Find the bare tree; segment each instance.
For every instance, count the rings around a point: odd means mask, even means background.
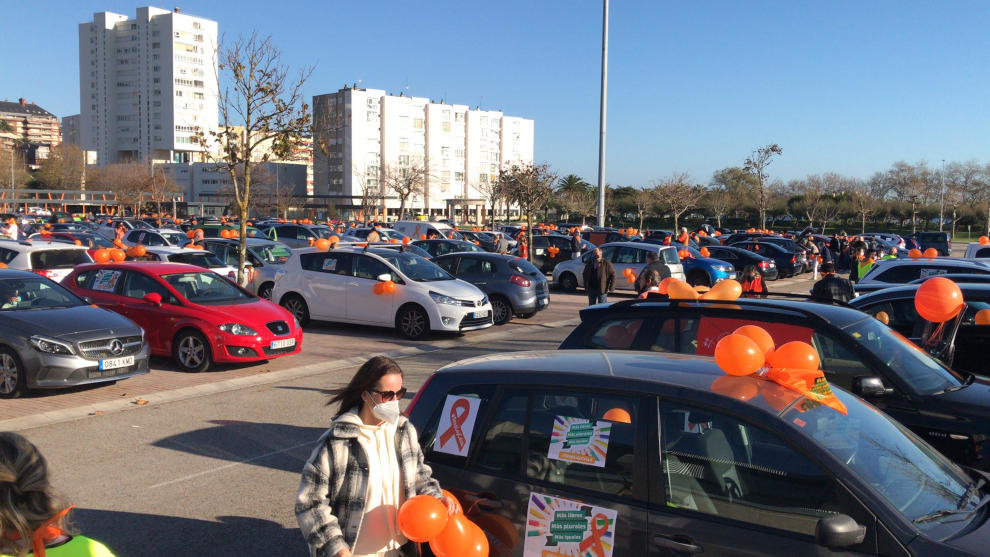
[[[691,184],[688,173],[676,173],[659,181],[651,191],[658,206],[663,210],[668,211],[672,214],[674,231],[676,233],[679,227],[679,218],[688,210],[697,206],[704,194],[704,190],[699,186]]]
[[[150,194],[159,214],[162,214],[162,204],[166,203],[167,199],[180,192],[180,189],[171,178],[162,171],[155,171],[154,167],[151,167],[146,184],[146,192]]]
[[[406,205],[410,197],[417,195],[424,195],[426,182],[428,175],[426,168],[422,161],[414,160],[407,164],[383,164],[380,169],[380,181],[381,189],[393,192],[400,201],[399,215],[398,220],[405,220]]]
[[[878,201],[871,190],[870,182],[859,182],[847,192],[849,203],[859,218],[861,223],[861,233],[865,233],[866,220],[877,210]]]
[[[952,237],[955,237],[958,207],[968,205],[968,200],[974,197],[972,192],[978,192],[988,178],[983,167],[976,161],[969,161],[965,163],[951,163],[946,168],[946,183],[945,202],[951,208],[952,216]]]
[[[491,225],[492,229],[497,219],[497,209],[499,202],[505,199],[506,193],[503,188],[503,184],[498,180],[491,180],[487,179],[472,186],[482,194],[491,208]]]
[[[568,191],[558,194],[560,202],[569,215],[573,213],[581,216],[582,225],[586,224],[587,216],[593,212],[597,205],[597,199],[595,193],[589,190]]]
[[[146,190],[151,179],[151,173],[147,164],[137,162],[111,164],[92,170],[87,177],[88,182],[100,189],[113,191],[121,210],[128,209],[135,215],[139,214]]]
[[[32,178],[27,169],[27,164],[26,160],[21,152],[15,149],[5,149],[0,151],[0,186],[9,191],[6,195],[11,196],[10,190],[14,191],[25,188],[30,183]]]
[[[65,190],[80,189],[82,182],[85,162],[84,153],[78,145],[63,143],[52,148],[48,157],[41,162],[35,176],[36,180],[45,187],[51,189]]]
[[[919,205],[925,205],[931,200],[933,182],[931,174],[924,161],[911,165],[902,161],[895,163],[886,173],[886,179],[889,189],[896,193],[899,197],[911,203],[911,213],[912,233],[917,232],[917,215]]]
[[[731,193],[725,185],[719,185],[708,189],[705,193],[703,200],[703,204],[709,209],[716,220],[716,226],[722,228],[722,218],[727,215],[735,202]]]
[[[645,216],[655,206],[656,202],[654,194],[651,189],[641,188],[636,188],[630,197],[638,217],[638,230],[642,230]]]
[[[530,248],[528,252],[530,261],[533,257],[532,242],[533,218],[536,213],[544,208],[552,197],[554,192],[553,187],[559,177],[551,171],[549,165],[545,163],[540,165],[531,164],[521,165],[515,165],[500,171],[498,180],[505,189],[508,199],[519,207],[521,212],[526,218],[528,239],[527,243]]]
[[[256,208],[283,219],[288,219],[289,208],[300,206],[301,201],[300,197],[296,195],[295,184],[290,182],[281,183],[276,175],[277,169],[274,174],[269,167],[260,167],[255,169],[254,179],[255,183],[255,194],[251,204]]]
[[[237,282],[243,286],[248,278],[245,271],[247,228],[251,203],[253,171],[256,166],[271,159],[285,158],[303,143],[303,136],[309,132],[311,121],[308,104],[304,102],[303,87],[313,68],[304,68],[294,78],[282,61],[282,53],[272,42],[270,37],[260,37],[256,32],[217,50],[218,70],[228,74],[223,82],[228,83],[217,96],[220,115],[219,130],[198,130],[194,141],[203,149],[205,157],[229,174],[239,221],[239,256]],[[243,126],[243,136],[234,126]]]
[[[767,183],[768,177],[766,171],[767,167],[771,164],[774,156],[782,154],[782,148],[777,144],[771,144],[757,149],[745,160],[744,169],[752,174],[756,180],[756,201],[761,223],[761,228],[766,229],[766,213],[770,203],[768,192]]]

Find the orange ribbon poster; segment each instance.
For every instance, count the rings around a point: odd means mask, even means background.
[[[469,451],[471,438],[480,405],[480,399],[471,397],[461,397],[454,395],[448,395],[442,411],[433,447],[435,451],[461,456],[467,456]]]
[[[574,557],[578,556],[611,557],[614,544],[617,514],[615,510],[533,492],[530,496],[527,515],[526,536],[523,555],[527,557]]]

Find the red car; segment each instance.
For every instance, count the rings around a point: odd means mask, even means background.
[[[188,264],[150,262],[123,262],[106,264],[83,264],[76,267],[62,282],[64,286],[95,304],[128,317],[145,330],[152,354],[172,357],[182,370],[193,372],[205,371],[214,363],[234,363],[259,361],[297,353],[301,350],[302,329],[290,313],[278,305],[257,297],[214,272]]]

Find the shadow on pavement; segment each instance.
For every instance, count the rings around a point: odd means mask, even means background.
[[[199,555],[222,556],[259,555],[306,555],[307,547],[297,528],[286,528],[276,522],[240,516],[219,516],[212,521],[148,514],[77,508],[69,515],[71,530],[102,542],[116,555]]]
[[[272,423],[260,423],[240,421],[214,420],[215,426],[182,433],[155,441],[154,446],[212,458],[260,466],[295,473],[300,472],[313,447],[329,425],[329,420],[326,427],[306,427]]]

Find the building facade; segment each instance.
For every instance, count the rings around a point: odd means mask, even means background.
[[[95,13],[92,21],[79,24],[80,103],[79,144],[84,150],[96,152],[99,165],[129,161],[184,162],[200,160],[201,148],[194,143],[193,136],[197,129],[212,130],[218,126],[217,85],[217,25],[215,21],[183,14],[178,8],[172,11],[149,7],[137,8],[136,18],[108,12]]]
[[[164,163],[155,165],[155,172],[161,172],[175,183],[185,203],[189,214],[203,216],[221,216],[234,200],[231,179],[228,171],[219,168],[215,163],[196,162],[192,163]],[[254,215],[276,215],[275,207],[290,205],[294,212],[304,207],[307,193],[307,164],[303,162],[267,162],[258,164],[253,168],[252,197],[254,201]]]
[[[36,168],[42,159],[46,159],[52,147],[62,143],[62,134],[59,119],[53,114],[33,103],[21,98],[17,102],[5,101],[0,102],[0,120],[6,124],[10,131],[0,130],[0,148],[7,149],[15,147],[20,151],[29,167]]]
[[[407,216],[421,214],[430,218],[453,217],[452,208],[459,205],[465,210],[481,211],[486,203],[482,185],[496,180],[501,167],[533,163],[534,121],[529,119],[505,116],[501,111],[472,110],[466,105],[435,103],[426,98],[389,95],[385,91],[352,87],[328,94],[315,96],[313,100],[314,120],[314,196],[331,200],[342,214],[374,218],[367,213],[369,196],[377,197],[390,218],[397,217],[400,202],[392,192],[382,191],[381,178],[385,172],[418,167],[424,169],[425,181],[423,191],[407,200]]]

